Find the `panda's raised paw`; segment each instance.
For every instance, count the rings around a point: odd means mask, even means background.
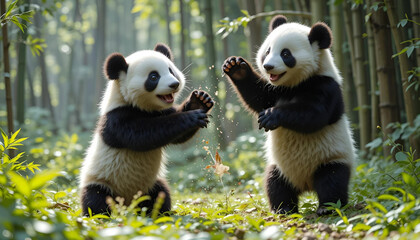
[[[260,113],[258,118],[259,128],[260,129],[264,128],[265,131],[273,130],[279,127],[279,124],[277,120],[276,113],[275,109],[271,108],[268,109],[261,112]]]
[[[233,80],[240,80],[244,79],[249,75],[250,67],[246,61],[241,57],[237,57],[233,56],[226,59],[222,67],[224,73],[225,73]]]
[[[189,110],[201,109],[207,112],[214,106],[214,102],[211,97],[207,92],[200,90],[194,90],[191,95],[189,100],[188,107]]]

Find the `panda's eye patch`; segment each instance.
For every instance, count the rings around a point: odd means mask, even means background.
[[[150,92],[154,90],[157,86],[159,82],[160,76],[158,72],[157,71],[154,71],[150,72],[146,81],[145,82],[145,89]]]
[[[281,53],[281,56],[284,57],[290,57],[292,55],[289,49],[283,49]]]
[[[148,79],[152,80],[150,81],[155,81],[159,80],[160,76],[158,72],[154,71],[153,71],[149,73]]]
[[[295,57],[294,57],[289,49],[286,48],[282,50],[280,55],[284,63],[290,68],[294,67],[296,65],[296,61]]]

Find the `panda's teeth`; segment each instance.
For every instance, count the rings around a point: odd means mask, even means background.
[[[270,74],[270,81],[273,82],[277,81],[278,80],[286,74],[286,72],[284,72],[280,74]]]
[[[174,101],[174,99],[173,94],[169,94],[165,95],[158,95],[159,98],[166,103],[173,103]]]

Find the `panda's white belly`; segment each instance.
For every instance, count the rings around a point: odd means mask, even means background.
[[[337,123],[328,126],[321,130],[310,134],[304,134],[289,130],[281,127],[273,131],[269,132],[266,144],[267,158],[269,163],[275,163],[280,169],[284,177],[298,189],[302,191],[312,190],[312,177],[314,172],[320,164],[331,162],[341,162],[346,164],[351,167],[354,160],[354,148],[348,121],[344,115]]]
[[[165,165],[164,153],[162,148],[145,152],[139,152],[126,149],[117,149],[111,148],[105,144],[100,136],[96,133],[91,145],[88,150],[81,172],[80,187],[82,188],[87,185],[93,183],[98,183],[110,187],[112,192],[116,196],[124,197],[126,205],[130,203],[133,197],[139,190],[146,194],[154,185],[158,176],[164,173]]]

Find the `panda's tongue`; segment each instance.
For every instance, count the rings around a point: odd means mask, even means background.
[[[270,81],[274,82],[277,81],[280,77],[280,75],[272,74],[270,74]]]
[[[163,101],[167,103],[173,103],[174,101],[174,99],[173,94],[168,94],[166,95],[158,95],[159,98]]]

